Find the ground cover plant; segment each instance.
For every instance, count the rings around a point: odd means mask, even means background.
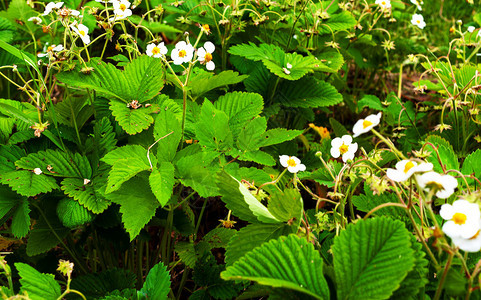
[[[0,210],[1,228],[0,291],[2,299],[476,299],[481,298],[481,182],[480,89],[481,12],[476,1],[428,1],[368,0],[361,1],[263,0],[134,0],[67,0],[63,2],[4,0],[0,8]]]

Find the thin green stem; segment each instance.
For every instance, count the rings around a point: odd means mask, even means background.
[[[448,272],[451,265],[454,254],[453,252],[450,252],[442,275],[440,279],[439,284],[434,297],[433,300],[439,300],[441,296],[441,292],[442,292],[447,275]]]

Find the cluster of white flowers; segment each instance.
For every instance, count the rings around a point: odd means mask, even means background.
[[[335,138],[331,141],[331,147],[330,154],[335,158],[342,156],[343,163],[353,159],[356,151],[358,150],[358,143],[352,143],[353,137],[357,137],[362,134],[368,132],[380,123],[380,121],[382,114],[380,111],[378,114],[373,114],[368,116],[364,119],[358,120],[353,127],[353,136],[347,135],[343,135],[340,139],[339,137]]]
[[[455,201],[452,205],[450,204],[445,204],[441,206],[440,214],[443,219],[447,220],[442,227],[443,232],[450,237],[453,243],[462,250],[469,252],[476,252],[481,250],[481,215],[479,206],[464,199]]]
[[[176,44],[174,48],[171,52],[171,59],[175,65],[181,65],[184,63],[189,63],[194,57],[195,52],[195,48],[191,44],[184,41],[181,41]],[[215,46],[212,42],[208,41],[204,43],[204,46],[197,49],[197,59],[201,64],[205,64],[207,70],[212,71],[215,69],[215,64],[212,59],[213,59],[213,54],[215,50]],[[169,51],[163,42],[158,44],[152,43],[147,45],[146,54],[153,57],[158,58],[164,58]]]
[[[45,7],[44,11],[42,15],[42,16],[46,16],[53,12],[53,11],[57,12],[57,14],[64,16],[62,17],[69,16],[81,17],[80,12],[76,10],[65,7],[62,9],[64,2],[49,2]],[[30,18],[29,21],[32,21],[36,19]]]

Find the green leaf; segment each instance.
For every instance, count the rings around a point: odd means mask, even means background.
[[[17,146],[9,145],[11,146],[4,145],[0,145],[0,172],[4,173],[2,172],[12,171],[16,170],[15,163],[15,162],[21,158],[26,155],[24,150]]]
[[[140,231],[151,219],[155,214],[156,210],[159,206],[159,203],[155,196],[152,192],[149,185],[147,176],[136,176],[131,179],[119,189],[106,195],[109,200],[120,205],[120,211],[122,215],[122,221],[126,230],[129,234],[131,241],[138,235]]]
[[[411,246],[411,237],[401,221],[384,218],[375,218],[366,220],[359,220],[354,224],[350,224],[334,241],[332,248],[336,278],[338,299],[356,299],[360,298],[371,299],[388,299],[399,286],[408,273],[414,266],[414,252]]]
[[[37,65],[36,61],[32,55],[28,53],[18,49],[10,45],[2,40],[0,40],[0,47],[26,64],[27,64],[31,67],[39,74],[41,74],[41,73]],[[16,2],[24,2],[24,0],[16,0],[11,3]],[[0,107],[2,106],[0,102]]]
[[[219,169],[218,164],[211,164],[213,159],[217,156],[212,156],[212,152],[208,153],[204,152],[200,152],[192,155],[184,157],[178,160],[175,166],[178,173],[177,179],[178,177],[184,185],[193,188],[200,196],[205,198],[210,197],[218,196],[219,192],[215,180],[212,180],[216,175]]]
[[[43,210],[45,215],[40,218],[34,226],[30,233],[27,244],[27,250],[26,248],[27,255],[31,256],[35,256],[42,253],[46,252],[59,244],[64,237],[68,234],[70,230],[62,225],[57,216],[54,208],[48,208],[45,210]],[[45,218],[49,221],[47,223]]]
[[[211,150],[215,150],[221,152],[227,150],[232,147],[233,141],[232,133],[229,127],[229,118],[226,113],[220,110],[216,109],[210,101],[206,99],[202,106],[199,120],[196,124],[196,136],[198,139],[200,144]]]
[[[22,158],[14,163],[17,167],[29,170],[33,170],[36,168],[40,168],[45,175],[49,175],[61,177],[72,177],[91,178],[92,172],[90,164],[87,158],[77,153],[68,155],[65,151],[48,149],[45,151],[40,151],[36,153],[29,154],[28,156]]]
[[[168,202],[172,194],[175,181],[174,174],[174,166],[169,162],[161,162],[159,168],[154,168],[151,173],[149,177],[149,181],[151,189],[154,194],[163,208]]]
[[[26,291],[28,294],[28,298],[34,300],[56,299],[60,297],[61,293],[60,285],[55,281],[54,275],[50,274],[44,274],[39,272],[32,267],[26,264],[22,263],[15,263],[15,266],[19,273],[20,278],[20,282],[22,286],[22,291]]]
[[[147,170],[150,170],[150,165],[147,156],[147,152],[141,145],[128,145],[116,149],[110,152],[100,160],[113,165],[113,166],[109,174],[107,187],[105,191],[106,194],[110,193],[119,189],[123,183],[130,179],[140,172]]]
[[[414,250],[415,263],[414,268],[410,271],[402,282],[400,287],[395,291],[391,297],[391,299],[407,299],[414,298],[429,281],[428,273],[429,273],[428,267],[429,261],[425,257],[425,253],[422,248],[422,244],[416,240],[415,236],[411,234],[411,239],[412,247]]]
[[[242,128],[237,137],[236,145],[239,150],[248,151],[257,150],[260,148],[259,143],[263,141],[260,136],[265,133],[266,128],[267,130],[267,122],[266,118],[262,117],[257,117],[248,122],[247,125]],[[232,156],[236,155],[236,153],[233,153]]]
[[[161,109],[156,119],[154,127],[154,137],[155,141],[158,141],[157,155],[158,161],[164,161],[171,162],[175,156],[177,151],[178,145],[181,139],[182,131],[181,124],[176,117],[173,111],[169,110]],[[165,136],[167,136],[160,140],[158,140]]]
[[[327,19],[325,23],[320,23],[318,29],[320,34],[330,34],[331,32],[342,31],[354,27],[357,23],[356,19],[352,15],[349,11],[344,11],[341,13],[332,15]]]
[[[322,271],[323,262],[319,253],[315,250],[313,245],[303,238],[300,238],[293,234],[286,237],[281,237],[275,240],[272,240],[249,252],[245,256],[221,273],[221,277],[225,280],[250,280],[265,285],[281,288],[286,288],[305,293],[317,299],[329,299],[329,288]]]
[[[220,97],[214,104],[215,108],[226,113],[229,119],[228,123],[234,137],[236,137],[244,126],[251,120],[258,116],[262,111],[264,103],[261,95],[254,93],[232,92]]]
[[[198,71],[198,74],[190,79],[189,84],[191,94],[194,100],[198,98],[208,92],[217,88],[225,86],[232,84],[236,84],[245,80],[249,76],[245,75],[238,75],[240,74],[231,70],[223,71],[215,76],[212,72],[208,72],[201,70],[203,71]]]
[[[136,282],[136,275],[129,270],[125,269],[119,269],[116,268],[97,273],[91,273],[74,278],[71,284],[71,288],[79,291],[85,295],[89,299],[98,299],[103,296],[115,291],[123,291],[135,288]],[[110,298],[114,300],[118,298]]]
[[[291,82],[286,82],[279,86],[279,90],[276,94],[276,100],[281,104],[287,107],[300,107],[307,108],[326,107],[338,104],[343,100],[342,95],[330,84],[324,81],[319,80],[313,77],[307,77],[305,78]]]
[[[364,194],[356,195],[352,197],[352,202],[357,209],[363,212],[368,212],[380,205],[391,202],[392,203],[398,203],[399,201],[395,193],[385,192],[379,195],[373,193],[368,184],[364,184]],[[405,210],[401,207],[387,206],[389,207],[384,207],[374,212],[374,215],[385,216],[390,217],[394,219],[398,219],[403,216],[406,216]]]
[[[93,219],[93,214],[88,210],[82,206],[76,201],[70,198],[63,198],[58,202],[57,207],[57,214],[60,220],[65,227],[71,228],[79,226],[92,221]]]
[[[175,244],[175,251],[177,255],[178,255],[180,259],[186,266],[193,269],[198,259],[198,256],[195,250],[195,248],[193,242],[183,242],[181,241]]]
[[[4,185],[0,185],[0,219],[8,218],[13,215],[12,222],[12,226],[11,230],[15,237],[19,238],[23,238],[28,232],[30,228],[30,220],[29,213],[30,211],[28,201],[26,198],[20,196]]]
[[[12,0],[9,4],[7,10],[0,11],[0,16],[7,19],[11,21],[11,24],[15,25],[15,27],[25,32],[34,32],[39,27],[32,22],[27,20],[31,17],[37,16],[37,12],[35,12],[29,4],[24,0]],[[9,42],[8,40],[4,42]]]
[[[241,155],[237,158],[240,160],[245,161],[252,161],[257,163],[260,164],[268,166],[273,166],[277,163],[276,162],[272,157],[272,156],[267,153],[260,150],[254,150],[256,151],[251,151],[240,154]]]
[[[257,46],[251,42],[248,44],[242,44],[231,47],[228,51],[231,54],[238,55],[254,61],[262,61],[265,66],[273,73],[277,76],[289,80],[298,80],[309,72],[316,71],[319,67],[319,61],[314,56],[303,56],[296,53],[286,53],[280,48],[271,44],[261,44]]]
[[[79,67],[72,71],[62,72],[55,76],[58,80],[68,85],[82,88],[95,90],[100,93],[118,98],[125,104],[130,102],[136,100],[142,103],[151,99],[158,94],[164,84],[164,74],[165,72],[162,60],[144,55],[135,59],[130,63],[126,65],[123,72],[116,68],[114,65],[105,63],[96,59],[92,59],[88,66],[93,67],[94,71],[88,74],[81,73]]]
[[[117,140],[115,138],[115,132],[113,131],[113,127],[111,123],[107,117],[103,117],[102,119],[96,121],[93,130],[93,136],[89,137],[86,141],[85,149],[87,153],[93,153],[92,165],[96,165],[94,161],[98,163],[99,158],[103,156],[108,152],[114,149],[115,145],[117,144]]]
[[[339,122],[333,118],[329,118],[329,122],[334,132],[337,137],[341,137],[344,135],[348,135],[349,133],[345,127]]]
[[[299,224],[301,220],[303,208],[303,203],[301,195],[297,189],[286,189],[282,192],[277,191],[271,195],[268,204],[268,208],[269,212],[273,214],[276,218],[284,222],[288,222],[290,221],[295,224]]]
[[[235,236],[230,239],[230,241],[226,247],[225,261],[228,267],[237,261],[247,253],[255,248],[268,241],[293,232],[293,228],[283,223],[277,224],[250,224],[240,229]]]
[[[82,97],[75,97],[72,96],[64,98],[60,103],[59,101],[55,106],[55,111],[58,122],[75,128],[81,129],[85,123],[93,114],[93,106],[87,105],[86,99]]]
[[[439,158],[441,159],[442,163],[446,170],[452,169],[459,170],[459,165],[458,158],[449,142],[438,136],[431,135],[426,138],[425,142],[429,142],[436,146],[439,154]],[[430,146],[426,146],[426,150],[431,152],[427,158],[428,162],[432,163],[434,167],[433,168],[435,172],[443,173],[443,168],[439,161],[438,156],[434,150]]]
[[[112,99],[109,103],[112,114],[115,118],[115,119],[119,124],[128,134],[133,135],[141,132],[146,129],[148,129],[154,120],[151,114],[158,109],[157,105],[153,105],[148,107],[141,107],[136,109],[129,107],[123,102],[116,99]]]
[[[176,33],[174,34],[182,33],[182,31],[170,25],[162,23],[163,22],[156,22],[154,21],[150,22],[144,19],[139,15],[135,15],[129,16],[129,20],[136,24],[144,26],[149,29],[152,33],[156,34],[157,33]]]
[[[37,175],[32,171],[22,170],[16,171],[11,171],[1,175],[0,183],[8,185],[15,191],[19,194],[24,196],[31,197],[37,195],[41,193],[46,193],[58,188],[55,179],[49,176],[43,174]]]
[[[333,50],[328,50],[317,55],[318,61],[319,66],[317,70],[320,71],[325,72],[334,73],[340,70],[340,69],[344,63],[344,59],[342,55],[342,54],[337,51]]]
[[[477,178],[481,178],[481,149],[477,149],[476,151],[467,156],[463,163],[461,171],[464,175],[468,175],[472,174],[473,176]],[[476,181],[473,179],[466,178],[468,184],[471,184]]]
[[[371,95],[365,95],[358,101],[357,105],[358,109],[362,110],[364,107],[368,107],[368,108],[380,111],[384,111],[385,109],[381,102],[381,101],[377,96]]]
[[[102,212],[110,206],[111,202],[104,197],[98,190],[101,187],[106,184],[105,180],[100,180],[99,177],[94,177],[89,184],[84,184],[84,179],[78,178],[65,178],[61,183],[61,189],[69,196],[73,198],[86,208],[96,214],[98,214]]]
[[[201,242],[196,245],[196,251],[200,256],[204,255],[208,251],[214,248],[225,248],[231,239],[236,233],[236,230],[220,227],[218,228],[215,228],[208,233],[203,237]]]
[[[250,192],[243,184],[228,174],[224,172],[218,176],[218,187],[222,196],[222,201],[226,203],[226,207],[236,216],[243,220],[251,222],[276,223],[280,223],[281,221],[271,214],[267,208],[257,199]]]
[[[12,41],[16,30],[14,26],[6,19],[2,17],[0,17],[0,40],[1,40],[8,43]]]
[[[169,294],[171,282],[169,273],[166,266],[160,262],[151,269],[150,270],[146,278],[143,286],[140,292],[144,295],[149,299],[167,299],[167,295]]]
[[[260,142],[258,143],[258,147],[266,147],[272,145],[283,143],[283,142],[291,140],[302,134],[304,132],[301,130],[287,130],[283,128],[275,128],[277,129],[272,129],[262,134],[260,138]]]

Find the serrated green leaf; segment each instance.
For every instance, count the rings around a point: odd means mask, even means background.
[[[102,182],[98,180],[98,177],[94,177],[89,184],[84,184],[84,179],[78,178],[65,178],[61,183],[61,189],[69,196],[73,198],[86,208],[96,214],[98,214],[102,212],[110,206],[111,202],[104,197],[97,189],[102,185],[106,184],[106,182]]]
[[[374,218],[365,220],[360,220],[354,224],[350,224],[334,241],[332,248],[336,278],[338,299],[355,299],[359,298],[376,299],[387,299],[398,288],[408,273],[414,266],[414,252],[411,247],[410,234],[406,229],[401,221],[384,218]]]
[[[55,281],[54,275],[50,274],[44,274],[39,272],[32,267],[26,264],[22,263],[15,263],[15,266],[19,273],[20,277],[20,282],[22,286],[22,291],[27,291],[29,299],[35,300],[56,299],[60,297],[61,293],[60,285]]]
[[[255,248],[268,241],[293,232],[291,227],[283,223],[277,224],[250,224],[240,229],[235,236],[231,238],[226,248],[225,260],[228,267],[237,261],[247,253]]]
[[[114,65],[105,63],[96,59],[92,59],[88,66],[93,67],[94,71],[89,74],[82,74],[78,66],[74,71],[62,72],[56,75],[58,80],[68,85],[82,88],[95,90],[106,95],[115,97],[125,104],[130,102],[136,100],[142,103],[151,99],[158,94],[164,84],[164,75],[165,71],[162,60],[144,55],[137,58],[125,66],[124,71],[117,69]]]
[[[344,135],[348,135],[349,133],[345,127],[339,122],[333,118],[329,118],[329,122],[334,132],[337,137],[341,137]]]
[[[405,279],[401,282],[401,286],[394,292],[390,299],[397,299],[401,300],[405,299],[409,299],[416,296],[427,283],[429,282],[428,277],[428,267],[429,261],[425,257],[425,253],[422,248],[422,244],[416,240],[415,236],[413,234],[411,237],[412,248],[414,249],[415,264],[414,267],[407,275]]]
[[[12,0],[9,4],[7,10],[0,11],[0,16],[7,19],[11,21],[11,24],[14,24],[15,27],[25,32],[35,32],[37,24],[36,26],[33,22],[27,20],[31,17],[37,16],[37,12],[36,12],[28,5],[27,1],[23,0]]]
[[[264,103],[262,97],[258,94],[254,93],[232,92],[220,97],[214,104],[214,107],[226,113],[229,119],[228,123],[234,137],[236,137],[244,126],[251,120],[257,117],[262,111]]]
[[[264,147],[277,144],[294,139],[296,137],[302,134],[304,132],[301,130],[289,130],[282,128],[276,128],[274,129],[268,130],[268,131],[262,134],[260,138],[259,147]]]
[[[158,161],[164,161],[171,162],[175,156],[181,138],[182,132],[181,123],[177,119],[173,111],[169,110],[161,109],[156,119],[154,127],[154,137],[155,141],[158,141],[157,155]],[[160,138],[164,138],[160,140]]]
[[[212,230],[203,237],[201,241],[196,246],[196,252],[202,256],[205,252],[209,251],[214,248],[225,248],[229,242],[232,237],[236,234],[236,230],[220,227]]]
[[[276,191],[271,196],[268,203],[268,208],[269,212],[273,214],[276,218],[284,222],[291,222],[294,224],[299,224],[301,220],[303,208],[303,203],[301,195],[297,189],[286,189],[282,192]]]
[[[0,17],[0,40],[1,40],[8,43],[11,42],[14,36],[16,30],[14,26],[6,19],[2,17]]]
[[[71,288],[81,292],[89,299],[97,299],[111,293],[116,295],[115,291],[124,291],[134,289],[137,280],[135,275],[130,270],[114,268],[112,269],[97,273],[91,273],[74,278],[71,284]],[[119,295],[124,294],[119,292]]]
[[[242,82],[249,76],[245,75],[238,75],[240,74],[231,70],[223,71],[215,76],[212,72],[208,72],[201,70],[196,76],[192,76],[189,82],[190,91],[192,96],[194,100],[206,93],[217,88],[225,86],[232,84],[236,84]]]
[[[139,175],[131,179],[119,189],[106,195],[109,200],[120,205],[120,211],[122,215],[122,221],[126,230],[129,234],[131,241],[138,235],[140,231],[151,219],[155,214],[157,208],[159,207],[159,203],[155,196],[152,192],[150,188],[147,176]]]
[[[55,111],[58,122],[67,125],[71,127],[76,127],[79,131],[85,123],[94,113],[93,106],[88,105],[86,99],[83,97],[75,97],[71,96],[65,98],[60,102],[55,105]]]
[[[231,54],[240,56],[246,58],[250,60],[257,61],[267,60],[271,59],[274,52],[280,50],[280,48],[272,44],[262,44],[258,46],[251,42],[248,44],[242,44],[233,46],[229,48],[228,52]]]
[[[280,223],[281,221],[272,215],[266,207],[250,193],[250,191],[240,182],[225,172],[222,172],[218,177],[218,187],[222,196],[222,202],[226,203],[226,207],[231,210],[234,215],[246,221],[253,222],[274,223]]]
[[[30,233],[28,240],[26,251],[28,256],[35,256],[42,253],[46,252],[59,244],[64,237],[68,234],[70,230],[64,227],[58,219],[54,209],[47,209],[47,211],[44,210],[45,215],[40,218],[34,226]],[[48,222],[44,219],[47,218]]]
[[[276,94],[275,99],[281,104],[288,107],[298,107],[309,108],[326,107],[338,104],[343,100],[342,95],[330,84],[324,81],[319,80],[313,77],[307,77],[296,81],[283,83],[279,88],[279,90]]]
[[[344,59],[342,55],[342,54],[337,51],[333,50],[323,52],[317,55],[319,65],[317,69],[319,71],[333,73],[337,72],[342,66],[344,63]]]
[[[467,156],[463,163],[461,171],[464,175],[473,175],[477,178],[481,178],[481,149],[477,149],[476,151]],[[476,181],[473,179],[466,178],[468,184],[471,184]]]
[[[169,162],[161,162],[158,168],[154,168],[151,173],[149,177],[149,181],[151,189],[154,194],[161,205],[161,207],[165,206],[169,201],[173,191],[173,187],[175,182],[174,173],[174,166]]]
[[[264,141],[261,140],[261,135],[265,133],[267,126],[267,120],[263,117],[259,117],[253,119],[246,124],[241,130],[237,136],[236,146],[239,150],[246,151],[251,151],[256,150],[260,148],[259,143]],[[232,156],[236,155],[236,153],[233,153]]]
[[[140,292],[144,294],[148,299],[167,299],[167,295],[169,294],[171,282],[169,273],[166,266],[160,262],[151,269],[150,270],[146,278],[143,286]]]
[[[175,250],[177,254],[181,260],[186,266],[190,268],[194,268],[195,264],[198,260],[198,256],[195,250],[194,245],[192,242],[183,242],[181,241],[175,244]]]
[[[204,152],[200,152],[193,155],[186,156],[178,160],[175,166],[178,173],[177,178],[181,179],[182,184],[193,188],[200,196],[205,198],[210,197],[218,196],[219,193],[216,182],[211,178],[215,178],[216,174],[219,170],[218,164],[211,165],[212,161],[216,156],[212,156],[212,154],[216,155],[216,152],[210,153]]]
[[[25,237],[28,233],[30,229],[31,222],[29,214],[30,212],[29,204],[28,200],[24,198],[20,200],[18,205],[15,210],[13,214],[11,229],[13,235],[17,238],[21,238]]]
[[[111,123],[107,117],[103,117],[102,119],[96,121],[93,130],[93,136],[86,140],[86,144],[85,148],[87,153],[93,153],[92,165],[97,165],[93,161],[98,162],[99,159],[114,148],[118,141],[115,138],[115,132],[112,130],[114,129]]]
[[[364,194],[356,195],[352,197],[352,202],[357,209],[363,212],[368,212],[380,205],[388,202],[395,203],[400,202],[395,193],[385,192],[380,195],[375,195],[366,183],[364,186]],[[390,217],[394,219],[398,219],[402,216],[406,216],[404,208],[389,206],[380,209],[375,212],[374,215],[382,216],[386,216]]]
[[[135,109],[127,106],[124,102],[114,99],[112,99],[109,103],[112,114],[115,118],[115,119],[119,124],[128,134],[133,135],[141,132],[144,130],[149,128],[154,121],[153,116],[152,118],[151,113],[155,111],[159,108],[155,105],[147,107],[142,107]]]
[[[60,220],[64,226],[70,228],[79,226],[89,222],[93,220],[93,214],[88,210],[76,201],[70,198],[63,198],[58,202],[57,207],[57,214]]]
[[[58,188],[55,179],[49,176],[43,174],[37,175],[32,171],[22,170],[15,171],[11,171],[1,175],[0,183],[8,185],[15,191],[19,194],[24,196],[31,197],[37,195],[41,193],[46,193]]]
[[[201,113],[199,120],[196,124],[196,136],[198,139],[200,144],[211,150],[215,150],[221,152],[227,150],[232,147],[233,141],[232,132],[229,127],[229,118],[226,113],[215,108],[209,100],[205,100],[202,106]]]
[[[335,178],[332,177],[336,177],[342,168],[343,164],[342,164],[337,161],[331,160],[327,164],[331,172],[329,174],[329,170],[325,168],[319,168],[311,173],[307,172],[303,172],[298,175],[300,179],[309,179],[313,180],[322,185],[326,185],[329,189],[335,185]],[[332,172],[332,176],[331,175]]]
[[[246,161],[252,161],[257,163],[260,164],[268,166],[273,166],[277,163],[276,162],[272,157],[272,156],[267,153],[260,150],[256,150],[252,151],[249,151],[241,154],[238,158],[239,160]]]
[[[333,32],[346,30],[355,26],[357,23],[356,19],[352,15],[349,11],[343,11],[342,13],[338,14],[331,15],[324,23],[320,23],[318,28],[319,34],[329,34]]]
[[[431,142],[434,146],[438,147],[437,149],[439,154],[439,158],[440,158],[444,167],[448,170],[452,169],[459,170],[459,165],[458,158],[449,142],[441,138],[436,136],[431,135],[426,138],[425,142]],[[431,152],[429,156],[425,159],[433,164],[433,168],[435,172],[443,173],[443,168],[434,149],[427,147],[426,150]]]
[[[68,154],[60,150],[47,149],[46,151],[40,151],[36,153],[29,154],[28,156],[22,158],[14,163],[17,167],[29,170],[33,170],[39,168],[42,170],[43,174],[61,177],[73,177],[92,178],[92,172],[90,164],[87,158],[78,153]]]
[[[4,145],[0,145],[0,172],[2,173],[16,170],[15,163],[18,160],[26,155],[25,151],[19,147],[17,146],[9,145],[11,146]]]
[[[318,252],[315,250],[313,245],[303,238],[300,238],[295,235],[290,235],[287,237],[281,237],[275,240],[272,240],[249,252],[245,256],[221,273],[221,277],[225,280],[248,280],[255,281],[261,284],[276,287],[292,289],[301,292],[305,293],[318,299],[329,299],[329,288],[322,271],[323,262]]]
[[[384,111],[385,109],[381,102],[381,101],[377,96],[371,95],[364,95],[361,99],[357,104],[358,109],[362,110],[364,107],[368,107],[368,108],[380,111]]]
[[[150,164],[147,155],[147,150],[139,145],[127,145],[112,151],[105,155],[101,160],[109,164],[113,165],[108,177],[108,184],[105,191],[106,194],[110,193],[119,189],[123,183],[127,181],[140,172],[147,170],[150,170]],[[153,165],[157,164],[154,160],[152,164]],[[154,157],[150,157],[151,161],[155,158]]]

